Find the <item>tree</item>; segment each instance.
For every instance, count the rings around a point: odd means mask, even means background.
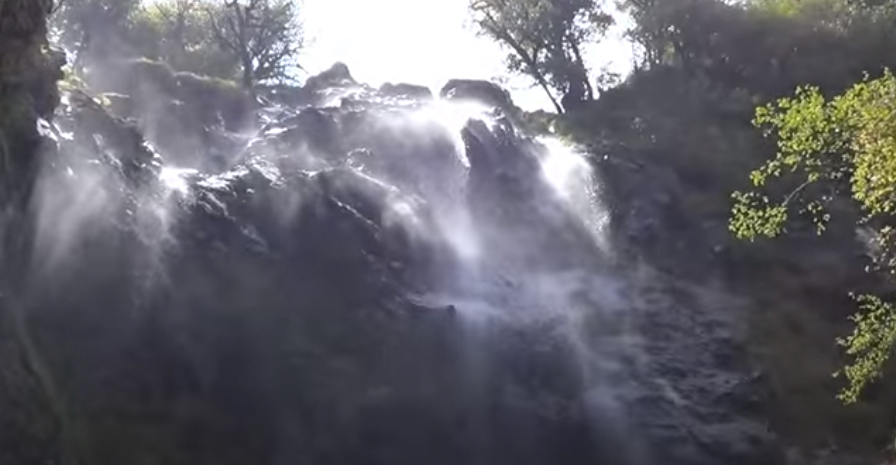
[[[773,34],[781,31],[771,31],[761,18],[750,16],[743,5],[736,5],[720,0],[625,0],[620,7],[633,18],[633,27],[626,32],[630,39],[641,48],[643,54],[641,66],[646,68],[660,66],[674,67],[705,74],[725,74],[718,72],[723,68],[745,68],[754,56],[767,60],[774,57],[766,43],[766,36],[772,33],[772,40],[780,38],[783,34]]]
[[[896,35],[893,23],[896,16],[891,8],[855,5],[853,0],[752,0],[736,3],[719,0],[626,0],[623,7],[632,17],[634,25],[628,34],[643,50],[642,68],[663,67],[682,71],[691,76],[731,88],[742,88],[766,99],[790,94],[798,86],[804,84],[818,85],[824,93],[839,93],[860,80],[865,72],[880,73],[885,66],[896,67],[891,51]]]
[[[785,233],[795,214],[809,215],[821,234],[831,219],[832,206],[835,201],[849,199],[862,214],[859,223],[873,231],[873,265],[870,269],[891,278],[896,274],[896,133],[896,79],[889,71],[882,78],[860,82],[841,95],[828,101],[816,87],[802,87],[794,96],[781,99],[757,110],[755,124],[777,139],[778,155],[751,174],[754,191],[736,193],[730,228],[739,238],[751,240],[761,236],[774,237]],[[896,342],[896,303],[871,295],[856,296],[861,310],[853,318],[856,327],[851,335],[838,341],[854,360],[842,370],[849,383],[839,397],[847,402],[854,402],[867,384],[878,377]],[[779,191],[778,195],[770,195],[767,191]]]
[[[200,0],[167,0],[144,5],[141,9],[134,13],[131,28],[128,34],[128,41],[132,43],[136,55],[165,62],[175,70],[228,79],[236,77],[240,65],[238,57],[230,50],[221,44],[213,32],[208,10],[213,9],[222,10],[224,5],[217,3],[213,4]]]
[[[136,0],[64,0],[54,20],[64,46],[75,52],[79,63],[88,58],[103,60],[116,56],[143,57],[163,61],[177,71],[185,71],[227,79],[238,78],[247,89],[260,82],[287,80],[297,66],[296,59],[303,42],[302,26],[299,20],[297,3],[293,0],[164,0],[150,2]]]
[[[544,90],[559,114],[579,101],[594,99],[594,91],[589,76],[589,71],[583,59],[583,49],[591,40],[603,36],[613,21],[611,16],[603,11],[600,0],[471,0],[469,5],[475,22],[481,34],[491,38],[509,49],[507,64],[510,70],[528,75]]]
[[[294,67],[298,67],[297,56],[303,44],[303,34],[302,25],[299,19],[297,5],[294,0],[225,0],[223,9],[207,9],[213,33],[218,42],[237,57],[241,72],[241,84],[250,91],[257,82],[288,80]]]

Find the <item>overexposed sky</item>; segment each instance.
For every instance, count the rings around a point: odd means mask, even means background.
[[[295,0],[302,4],[302,15],[306,33],[306,47],[301,58],[301,64],[311,75],[321,71],[338,61],[346,63],[357,80],[376,86],[384,82],[403,82],[426,85],[436,92],[451,78],[500,80],[511,92],[516,103],[526,109],[552,109],[546,96],[527,79],[508,75],[503,64],[504,52],[497,43],[476,36],[467,11],[468,0]],[[585,54],[590,66],[596,68],[607,65],[613,70],[624,74],[631,66],[631,46],[620,38],[623,27],[618,27],[604,43],[588,47]]]
[[[435,92],[450,78],[494,79],[509,79],[505,84],[512,93],[516,103],[526,109],[551,108],[541,89],[532,88],[529,79],[508,76],[503,64],[504,53],[498,44],[476,35],[469,18],[466,0],[302,0],[308,45],[302,61],[306,70],[315,73],[327,68],[335,61],[345,62],[357,80],[375,85],[385,82],[406,82],[427,85]],[[611,32],[611,38],[600,45],[592,46],[587,54],[591,67],[606,65],[619,72],[627,72],[631,61],[631,47],[621,39],[621,27]]]
[[[347,63],[357,79],[374,84],[396,80],[439,86],[449,77],[493,78],[503,73],[500,50],[485,39],[477,38],[467,20],[466,0],[303,0],[306,31],[310,40],[304,61],[311,72],[327,67],[336,59]]]

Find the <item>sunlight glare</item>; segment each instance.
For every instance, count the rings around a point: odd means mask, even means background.
[[[546,180],[560,195],[567,199],[579,189],[583,177],[590,181],[590,167],[585,159],[571,148],[558,139],[551,137],[545,137],[538,140],[548,150],[542,160],[542,169]]]
[[[477,36],[465,0],[302,0],[302,19],[306,35],[305,48],[300,59],[302,67],[307,73],[317,74],[338,61],[346,63],[357,80],[375,86],[388,82],[421,84],[437,91],[451,78],[493,80],[502,84],[512,93],[515,103],[526,110],[553,110],[552,105],[541,89],[525,76],[511,76],[504,65],[506,50],[492,40]],[[618,22],[610,31],[605,41],[588,47],[584,52],[584,59],[594,71],[604,67],[626,75],[632,68],[632,48],[625,38],[625,31],[631,26],[630,20],[619,12],[615,11]],[[145,3],[152,3],[158,0],[141,0]]]
[[[187,178],[192,175],[198,174],[198,170],[170,167],[163,167],[159,173],[158,178],[167,189],[183,194],[187,194],[189,191],[189,186]]]
[[[506,51],[494,41],[476,34],[465,0],[304,0],[304,17],[308,38],[303,67],[312,74],[325,70],[337,60],[346,63],[357,80],[376,86],[386,82],[403,82],[424,85],[438,91],[451,78],[495,80],[512,92],[515,103],[526,110],[553,109],[548,97],[526,77],[509,75],[505,66]],[[584,51],[585,59],[595,71],[603,67],[625,74],[631,69],[632,49],[623,37],[630,24],[619,14],[620,21],[604,42],[589,47]]]
[[[466,157],[461,132],[464,127],[471,119],[477,119],[485,121],[491,121],[490,108],[477,102],[456,102],[437,100],[414,111],[411,116],[414,121],[420,123],[434,123],[442,127],[452,136],[455,147],[455,153],[465,167],[469,167],[469,161]]]

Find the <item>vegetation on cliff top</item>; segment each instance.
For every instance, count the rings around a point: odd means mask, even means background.
[[[118,58],[144,57],[163,61],[176,70],[236,80],[248,90],[261,83],[277,83],[292,80],[298,67],[297,56],[303,45],[303,31],[298,4],[290,0],[238,0],[224,1],[202,0],[168,0],[142,3],[137,0],[65,0],[54,17],[54,24],[59,34],[61,44],[75,53],[80,68],[88,63]]]
[[[595,96],[594,86],[587,66],[583,59],[585,47],[596,38],[602,37],[613,22],[612,16],[606,12],[601,0],[521,0],[509,2],[502,0],[472,0],[469,7],[480,32],[508,49],[506,63],[509,70],[529,76],[545,91],[558,113],[571,109],[584,100],[593,100]]]

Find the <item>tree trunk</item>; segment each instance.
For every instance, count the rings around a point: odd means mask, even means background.
[[[528,53],[514,40],[508,36],[504,39],[523,61],[528,68],[531,76],[545,92],[559,115],[560,114],[564,113],[563,108],[552,93],[550,87],[542,74],[538,69],[534,57]]]
[[[237,4],[234,5],[237,21],[237,37],[239,49],[239,53],[242,69],[242,85],[254,97],[254,86],[253,65],[247,37],[248,19],[249,12],[247,8],[242,8]]]
[[[520,58],[526,65],[529,70],[530,75],[539,85],[545,92],[559,115],[563,113],[563,108],[555,98],[546,80],[538,69],[535,61],[535,57],[530,54],[504,29],[498,26],[498,22],[490,15],[486,13],[487,17],[491,23],[491,31],[498,39],[504,41]]]
[[[242,74],[242,81],[243,87],[251,92],[254,86],[254,85],[251,67],[251,60],[244,60],[242,65],[243,69]]]
[[[594,89],[590,82],[587,71],[578,44],[574,41],[572,37],[568,37],[573,54],[576,61],[576,78],[581,80],[585,90],[585,96],[586,100],[594,100]]]
[[[554,107],[558,114],[565,113],[562,107],[556,99],[550,89],[546,81],[542,77],[539,79],[537,79],[540,85],[547,95]]]

